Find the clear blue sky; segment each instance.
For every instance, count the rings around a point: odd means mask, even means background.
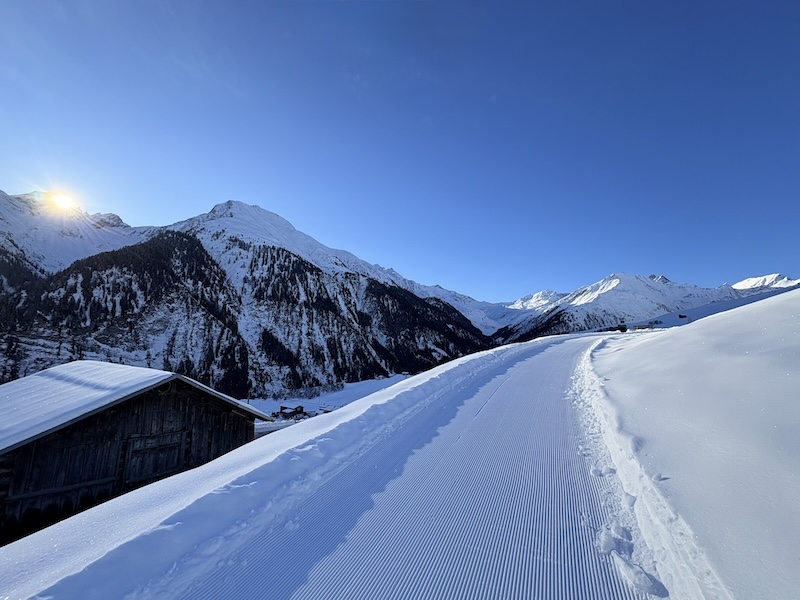
[[[437,283],[483,300],[509,300],[546,288],[567,292],[613,272],[662,273],[674,280],[712,286],[774,271],[800,278],[800,1],[532,2],[453,0],[391,1],[3,0],[0,4],[0,188],[9,193],[60,189],[73,195],[87,212],[115,212],[132,225],[164,225],[202,213],[231,198],[270,209],[328,246],[343,248],[427,285]]]

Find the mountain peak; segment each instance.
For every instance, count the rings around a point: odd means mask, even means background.
[[[647,277],[651,280],[659,283],[670,284],[673,282],[666,277],[667,276],[661,275],[652,274]]]
[[[204,226],[207,228],[224,227],[228,232],[233,234],[240,233],[245,236],[251,235],[257,238],[265,236],[270,237],[276,236],[281,241],[285,236],[297,231],[292,224],[279,215],[255,205],[250,205],[236,200],[230,200],[215,205],[209,212],[176,224],[170,228],[184,228],[193,229]],[[230,221],[225,225],[220,224],[211,225],[215,221]]]
[[[370,265],[346,251],[329,248],[308,235],[298,230],[290,223],[282,217],[261,207],[231,200],[213,206],[210,212],[167,227],[166,228],[194,234],[210,249],[216,252],[226,252],[231,246],[243,243],[255,246],[269,246],[280,247],[329,272],[352,271],[369,275],[380,281],[392,281],[398,278],[380,267]]]
[[[121,219],[118,215],[111,213],[96,213],[88,216],[88,217],[98,228],[107,227],[116,227],[126,228],[131,227]]]
[[[228,201],[221,203],[216,204],[211,210],[208,214],[221,217],[233,215],[233,210],[239,203],[232,200],[228,200]]]
[[[554,303],[567,295],[550,290],[544,290],[526,296],[512,303],[507,307],[516,310],[540,310],[551,307]]]

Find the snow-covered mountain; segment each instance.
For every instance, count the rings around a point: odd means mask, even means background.
[[[790,288],[800,286],[800,279],[793,280],[781,274],[772,274],[764,276],[748,278],[732,285],[733,288],[742,291],[753,291],[757,292],[767,288]]]
[[[57,205],[50,195],[37,193],[14,196],[9,196],[0,190],[0,248],[23,262],[33,270],[42,274],[55,272],[64,269],[76,260],[102,252],[119,248],[140,242],[153,234],[157,228],[147,227],[129,227],[119,216],[112,214],[87,214],[77,207],[64,208]]]
[[[549,290],[545,290],[520,298],[507,307],[516,310],[530,310],[540,312],[549,308],[566,296],[566,293],[560,293]]]
[[[231,241],[236,245],[271,246],[283,248],[329,274],[345,273],[349,272],[364,275],[383,283],[394,284],[402,278],[394,272],[376,265],[372,265],[343,250],[332,249],[296,229],[287,221],[278,215],[260,207],[229,200],[214,207],[208,213],[171,225],[166,228],[195,235],[212,254],[223,254],[230,251]],[[233,267],[229,270],[235,283],[240,283],[245,270]],[[225,261],[232,266],[236,261],[232,258]]]
[[[499,342],[522,341],[545,335],[600,329],[649,320],[656,321],[663,315],[716,304],[724,311],[727,302],[753,296],[787,290],[800,285],[800,280],[793,280],[781,275],[770,275],[747,279],[739,283],[712,288],[704,288],[691,284],[677,284],[662,275],[646,276],[614,273],[597,282],[568,294],[545,292],[529,296],[508,306],[520,312],[519,317],[497,331],[492,337]]]
[[[87,214],[78,207],[64,208],[58,206],[50,195],[40,192],[13,196],[0,192],[0,248],[39,274],[54,273],[67,267],[75,261],[106,251],[114,250],[146,240],[165,229],[181,231],[196,235],[213,255],[217,251],[227,252],[231,240],[242,240],[252,245],[281,247],[330,274],[350,272],[365,276],[387,285],[401,287],[422,298],[437,298],[448,303],[465,315],[486,335],[506,324],[504,318],[508,312],[503,305],[478,301],[465,295],[436,286],[427,286],[407,279],[392,269],[369,263],[344,250],[330,248],[294,228],[290,223],[278,215],[260,207],[233,201],[218,204],[208,213],[165,227],[130,227],[116,214]],[[242,276],[242,270],[236,267],[233,260],[227,260],[234,279]]]
[[[423,298],[395,285],[382,269],[368,264],[347,253],[326,248],[269,211],[231,202],[216,206],[210,213],[171,227],[132,230],[106,215],[98,233],[85,227],[94,221],[79,211],[63,216],[64,227],[47,229],[46,241],[32,251],[23,244],[0,249],[0,316],[9,327],[0,341],[4,381],[76,358],[93,358],[175,370],[238,397],[324,389],[347,382],[400,372],[424,370],[444,361],[488,346],[489,340],[453,307],[435,297]],[[71,239],[73,255],[90,254],[59,270],[58,257]],[[30,199],[29,226],[38,230],[36,218],[53,219]],[[4,218],[6,240],[26,239],[16,227],[20,222]],[[15,214],[21,201],[9,197],[1,212]],[[74,236],[63,234],[73,226]]]
[[[224,256],[223,265],[231,276],[232,281],[241,283],[246,274],[244,264],[248,262],[251,253],[242,246],[272,246],[282,248],[303,259],[329,275],[338,276],[348,273],[367,277],[382,284],[402,288],[421,298],[436,298],[451,305],[464,315],[485,334],[490,334],[506,323],[508,318],[514,315],[502,304],[478,301],[468,296],[434,285],[424,285],[407,279],[392,269],[369,263],[344,250],[334,249],[297,230],[287,221],[278,215],[260,207],[234,201],[227,201],[216,206],[208,213],[171,225],[166,228],[189,233],[197,237],[212,255]]]
[[[800,283],[778,274],[755,278],[713,289],[673,283],[665,277],[616,274],[569,294],[543,290],[511,303],[484,303],[457,292],[408,280],[394,270],[368,263],[343,250],[331,249],[296,229],[282,217],[261,208],[230,200],[214,207],[210,212],[166,227],[130,227],[114,214],[89,215],[77,208],[63,209],[44,194],[9,196],[0,192],[0,317],[7,326],[0,339],[0,378],[7,380],[75,358],[97,358],[178,371],[239,397],[324,388],[355,380],[407,371],[417,371],[495,343],[524,340],[548,334],[604,328],[656,318],[664,314],[777,290],[784,291]]]

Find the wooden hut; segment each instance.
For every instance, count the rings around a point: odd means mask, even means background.
[[[254,420],[271,418],[243,403],[183,376],[164,371],[93,361],[76,361],[48,369],[27,377],[0,385],[0,546],[106,500],[148,483],[203,464],[254,439]]]

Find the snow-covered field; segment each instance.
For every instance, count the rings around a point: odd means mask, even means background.
[[[135,491],[0,549],[0,598],[48,597],[57,598],[647,598],[795,598],[800,590],[800,393],[800,291],[792,291],[673,329],[631,333],[557,336],[465,357],[259,439],[204,466]]]
[[[619,336],[599,343],[593,355],[594,369],[601,381],[584,395],[599,408],[608,425],[606,438],[627,491],[647,500],[636,506],[644,533],[652,536],[655,552],[661,535],[670,534],[682,560],[691,560],[696,549],[702,551],[735,598],[800,599],[800,291],[792,291],[730,311],[713,315],[690,325],[643,336]]]
[[[341,389],[323,394],[312,398],[295,398],[291,397],[279,399],[267,398],[260,398],[248,399],[246,403],[260,411],[269,414],[277,412],[284,406],[291,408],[302,406],[305,412],[317,414],[335,410],[373,393],[391,386],[405,379],[407,375],[399,375],[358,382],[344,384]],[[271,423],[257,423],[256,422],[257,433],[259,429],[269,430]]]

